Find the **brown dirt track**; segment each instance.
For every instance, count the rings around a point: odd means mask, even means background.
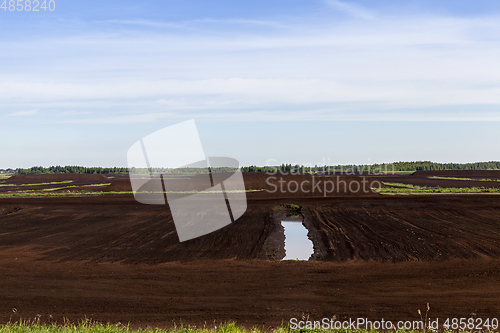
[[[234,320],[247,326],[277,326],[293,317],[309,316],[312,321],[325,317],[385,319],[394,320],[418,319],[417,308],[423,309],[428,301],[431,305],[430,317],[500,317],[500,196],[484,195],[386,197],[377,195],[320,197],[316,198],[296,195],[279,199],[256,191],[250,197],[247,213],[236,222],[214,233],[180,244],[167,206],[139,205],[130,194],[80,198],[0,198],[4,213],[0,218],[0,289],[0,321],[5,321],[40,317],[47,321],[77,320],[85,317],[103,321],[131,323],[135,326],[170,326],[173,321],[199,325]],[[288,262],[273,261],[283,252],[277,206],[285,203],[299,204],[315,246],[315,262]],[[246,186],[266,188],[257,175],[247,175]]]

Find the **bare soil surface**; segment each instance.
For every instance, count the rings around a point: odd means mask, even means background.
[[[371,196],[378,195],[372,189],[372,187],[378,187],[379,182],[375,179],[368,177],[323,177],[307,175],[273,174],[257,173],[244,173],[245,190],[252,191],[246,194],[250,198],[285,198],[308,197],[328,197],[351,196]],[[200,191],[206,189],[203,185],[203,176],[194,176],[190,178],[184,177],[171,177],[165,180],[168,184],[168,188],[172,191],[184,191],[195,190]],[[120,179],[115,181],[102,191],[109,192],[133,191],[129,179]],[[214,185],[219,184],[232,174],[226,173],[214,173],[212,176]],[[141,189],[148,190],[147,184]]]
[[[500,310],[500,292],[499,288],[500,260],[457,260],[442,262],[407,262],[399,263],[353,262],[348,263],[238,260],[197,261],[184,263],[175,262],[156,265],[127,265],[115,263],[103,263],[34,261],[37,252],[23,248],[23,252],[2,250],[0,265],[2,270],[0,302],[1,322],[40,318],[44,322],[78,321],[85,317],[99,321],[126,324],[130,322],[132,327],[169,327],[181,323],[199,326],[218,324],[228,321],[235,321],[241,325],[268,328],[287,324],[291,318],[318,320],[335,317],[339,319],[356,318],[368,318],[372,320],[419,320],[417,309],[424,309],[429,301],[431,308],[430,317],[444,320],[448,317],[497,318]]]
[[[500,179],[500,170],[440,170],[438,171],[417,171],[411,175],[417,177],[428,177],[435,176],[446,177],[469,178],[491,178]]]
[[[372,181],[376,180],[384,182],[395,182],[425,187],[459,188],[470,187],[475,187],[496,188],[500,187],[500,170],[459,170],[457,171],[443,170],[438,171],[416,171],[412,173],[390,173],[382,174],[379,172],[372,173],[366,172],[335,173],[331,172],[319,173],[315,176],[319,177],[324,176],[334,179],[338,178],[343,180],[347,177],[353,178],[353,176],[359,177],[363,176]],[[472,180],[452,179],[437,179],[432,177],[457,178],[470,179]]]
[[[99,182],[108,181],[107,176],[102,174],[36,174],[34,175],[14,175],[7,179],[7,183],[15,183],[24,184],[29,182],[36,183],[53,182],[57,181],[74,180],[83,181],[87,182],[90,181],[94,181]]]
[[[500,183],[499,179],[500,175],[499,173],[490,174],[489,176],[471,176],[470,174],[460,174],[452,176],[447,172],[440,173],[436,171],[426,174],[416,173],[412,175],[394,175],[372,176],[373,179],[379,180],[385,182],[395,182],[405,184],[410,184],[423,187],[459,188],[471,187],[500,188]],[[443,179],[429,178],[431,177],[446,177],[469,178],[474,180],[465,180]],[[473,174],[477,175],[478,173]]]
[[[131,323],[133,327],[159,326],[166,327],[181,323],[199,326],[231,321],[247,326],[274,327],[288,322],[292,317],[316,320],[335,316],[339,319],[365,317],[374,320],[418,320],[417,310],[431,305],[429,316],[433,318],[462,317],[499,318],[500,311],[500,195],[381,196],[376,194],[311,197],[309,193],[273,197],[265,191],[249,193],[248,210],[241,218],[223,229],[190,241],[179,243],[168,206],[138,204],[131,195],[106,195],[86,197],[0,198],[0,322],[39,318],[44,321],[78,320],[88,318],[105,322]],[[297,204],[314,246],[313,262],[279,261],[284,255],[281,221],[284,204]],[[245,177],[248,188],[266,188],[260,174]]]
[[[112,182],[112,178],[108,178],[106,175],[98,174],[41,174],[37,175],[14,175],[7,179],[0,181],[0,193],[5,193],[21,191],[45,191],[49,190],[54,193],[69,192],[92,192],[104,190]]]

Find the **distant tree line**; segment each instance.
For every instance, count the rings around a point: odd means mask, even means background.
[[[500,170],[500,161],[481,162],[469,163],[437,163],[429,161],[418,161],[414,162],[399,162],[384,164],[375,164],[370,167],[374,168],[378,167],[382,169],[386,168],[390,170],[394,167],[394,171],[414,171],[437,170]]]
[[[122,167],[102,168],[104,167],[93,167],[71,166],[51,166],[46,168],[40,166],[37,166],[26,169],[20,168],[16,169],[16,173],[25,175],[30,174],[68,174],[113,174],[128,173],[128,168]]]
[[[271,172],[276,171],[296,173],[317,172],[358,172],[381,171],[413,171],[436,170],[500,170],[500,161],[468,163],[437,163],[429,161],[415,161],[413,162],[400,162],[365,165],[353,165],[309,166],[286,164],[282,164],[279,166],[273,166],[259,167],[255,166],[243,167],[240,169],[244,172]]]
[[[500,161],[481,162],[469,163],[437,163],[429,161],[414,161],[364,165],[355,165],[309,166],[286,164],[282,164],[279,166],[247,166],[241,167],[241,172],[277,172],[275,171],[298,173],[333,172],[358,172],[381,171],[414,171],[437,170],[500,170]],[[18,174],[43,174],[66,173],[93,174],[124,174],[129,172],[129,169],[125,167],[114,167],[110,168],[96,167],[68,166],[56,166],[46,167],[37,166],[27,169],[20,168],[15,170],[9,169],[0,169],[0,172],[5,171],[14,172]],[[174,169],[166,168],[131,168],[130,173],[135,174],[146,174],[150,173],[159,174],[198,174],[206,172],[207,168],[178,168]],[[209,168],[211,172],[233,172],[237,169],[226,167],[221,167],[217,168]]]

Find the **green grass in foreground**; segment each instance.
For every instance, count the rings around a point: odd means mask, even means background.
[[[264,332],[283,333],[298,332],[303,333],[308,332],[321,333],[325,332],[346,333],[376,333],[382,331],[370,330],[362,330],[342,329],[328,330],[319,328],[315,329],[307,329],[293,330],[288,327],[270,328],[259,328],[255,327],[250,329],[240,327],[233,323],[229,323],[221,325],[208,325],[207,327],[185,326],[179,325],[169,329],[150,328],[133,330],[126,326],[119,324],[115,325],[84,322],[80,324],[50,325],[34,323],[34,324],[19,322],[21,323],[11,323],[0,326],[0,333],[150,333],[198,333],[202,332],[211,333],[259,333]],[[390,332],[405,333],[419,333],[425,331],[411,330],[395,330]],[[450,331],[444,330],[443,333],[451,332],[456,333],[473,332],[460,330]],[[481,331],[487,333],[493,331]]]
[[[500,194],[500,188],[471,187],[457,188],[426,187],[422,187],[409,184],[395,183],[389,183],[383,182],[383,184],[390,186],[398,186],[396,187],[384,188],[376,189],[377,192],[381,194],[394,195],[409,195],[432,194]]]
[[[120,325],[88,323],[83,322],[80,324],[66,324],[62,326],[54,325],[17,323],[2,325],[0,327],[0,333],[150,333],[189,333],[193,332],[220,333],[259,333],[264,331],[257,328],[248,329],[236,326],[234,323],[230,323],[222,325],[211,325],[206,327],[188,326],[177,325],[170,329],[163,329],[155,328],[131,330],[128,326]],[[279,328],[275,329],[268,329],[268,331],[283,333],[291,331],[287,328]],[[321,330],[308,330],[312,332],[321,332]]]

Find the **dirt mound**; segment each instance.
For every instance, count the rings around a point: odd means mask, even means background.
[[[500,203],[494,197],[490,198],[473,197],[465,199],[459,197],[425,198],[402,198],[393,197],[380,200],[361,199],[356,202],[346,200],[328,204],[319,204],[312,206],[307,210],[306,219],[310,220],[314,230],[319,232],[321,260],[333,261],[366,260],[409,261],[417,260],[438,261],[460,258],[470,259],[483,257],[500,258],[500,228],[499,222]]]
[[[107,177],[101,174],[39,174],[35,175],[14,175],[8,179],[8,183],[29,183],[27,182],[36,183],[46,183],[51,182],[71,180],[76,181],[88,181],[97,182],[108,181]]]
[[[441,177],[447,177],[468,178],[480,178],[478,177],[485,178],[483,177],[492,178],[500,178],[500,170],[437,170],[439,171],[433,170],[427,171],[417,171],[410,176],[417,177],[430,177],[434,176]]]
[[[104,189],[101,191],[106,192],[128,192],[132,191],[132,189],[130,179],[121,179],[123,180],[118,180],[109,185]]]
[[[24,207],[8,205],[6,206],[0,205],[0,216],[4,216],[10,214],[20,211]]]

